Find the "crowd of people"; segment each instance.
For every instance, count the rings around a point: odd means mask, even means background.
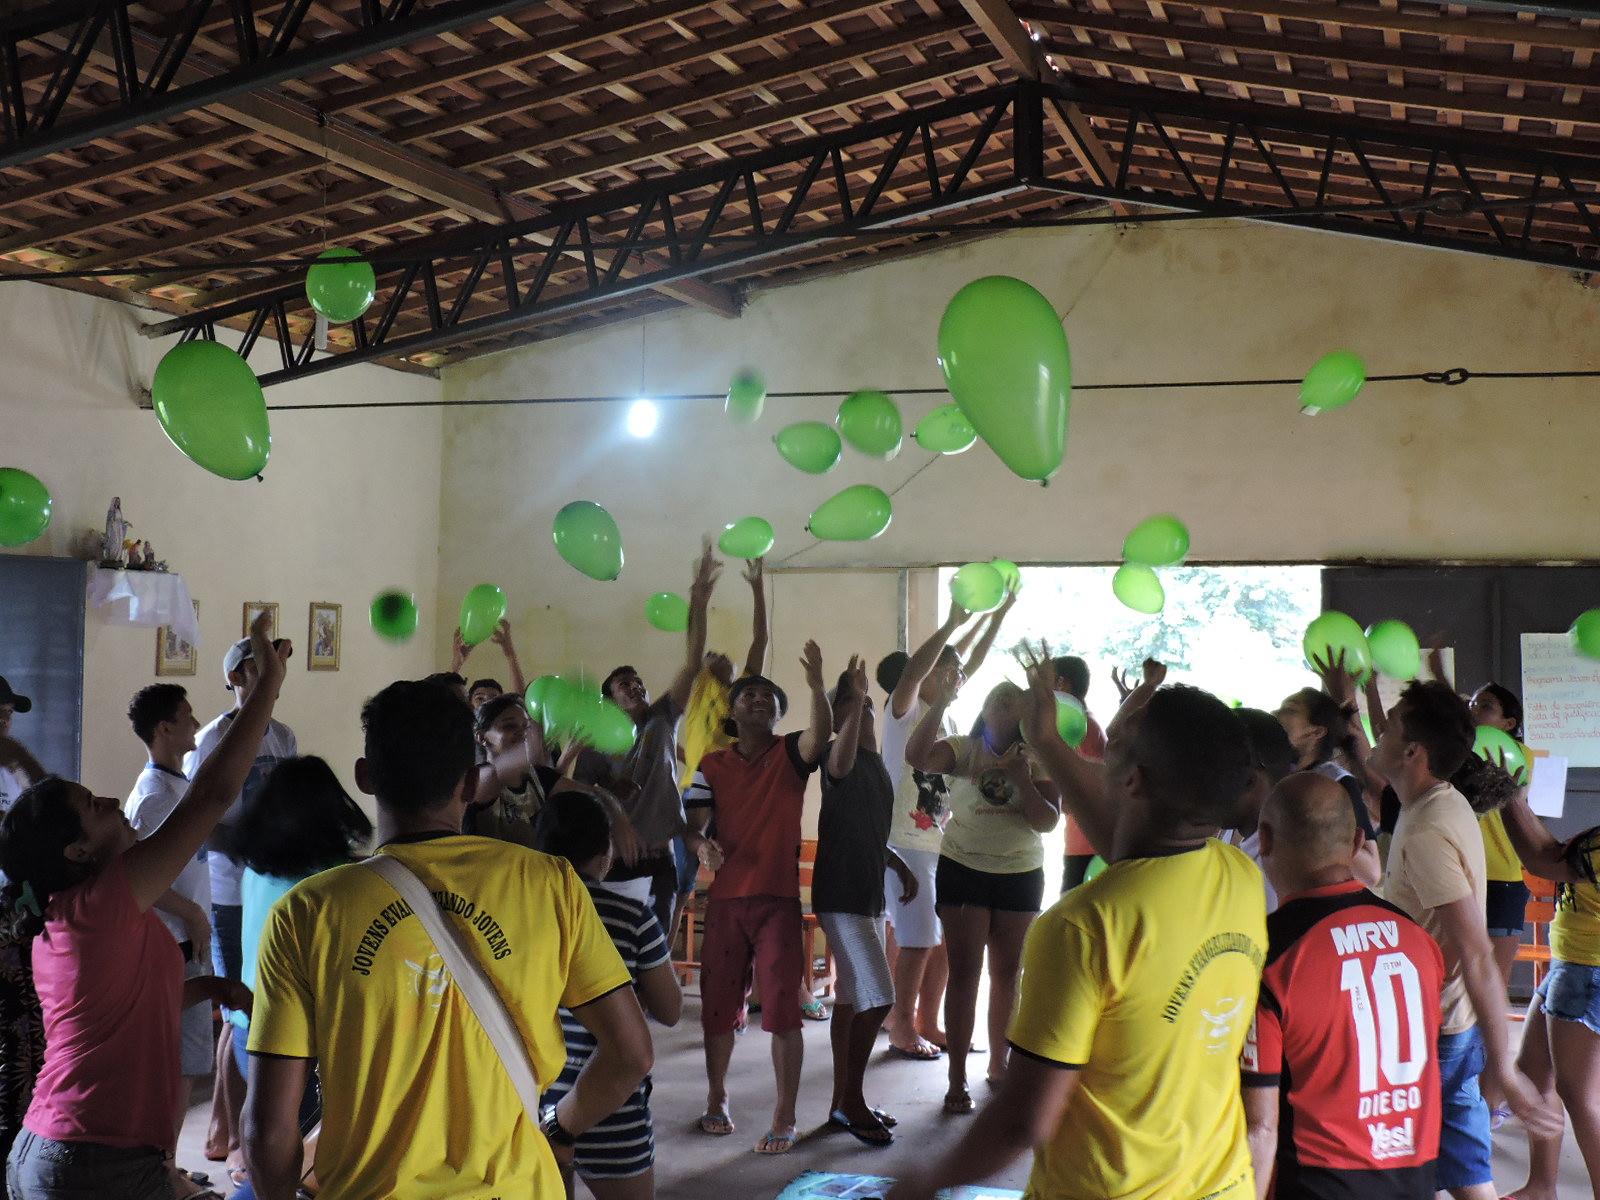
[[[541,727],[506,624],[495,633],[510,679],[468,678],[459,634],[450,671],[382,687],[361,708],[364,750],[353,772],[376,821],[274,715],[292,648],[257,622],[221,664],[234,705],[202,728],[184,688],[158,683],[133,696],[126,715],[149,756],[125,802],[47,774],[10,727],[30,702],[0,683],[0,1145],[12,1200],[378,1197],[561,1196],[579,1180],[599,1200],[649,1200],[655,1190],[651,1025],[676,1026],[686,1007],[672,959],[687,904],[703,905],[698,1004],[708,1093],[700,1133],[736,1133],[728,1069],[757,999],[773,1062],[772,1108],[753,1149],[783,1155],[798,1143],[807,969],[802,931],[801,821],[812,774],[821,777],[810,907],[836,962],[828,1124],[873,1148],[892,1144],[897,1119],[868,1084],[875,1049],[947,1072],[942,1111],[966,1127],[892,1186],[890,1200],[919,1200],[991,1176],[1032,1151],[1029,1197],[1346,1198],[1493,1200],[1494,1130],[1515,1115],[1531,1147],[1522,1200],[1553,1200],[1565,1111],[1592,1181],[1600,1170],[1600,830],[1559,841],[1529,809],[1522,780],[1472,753],[1477,724],[1522,736],[1517,695],[1493,682],[1466,699],[1435,669],[1385,710],[1370,682],[1364,697],[1341,663],[1317,663],[1323,686],[1290,694],[1275,711],[1231,707],[1146,661],[1135,678],[1112,672],[1122,702],[1104,729],[1091,715],[1070,746],[1057,716],[1064,697],[1086,708],[1093,672],[1082,659],[1019,643],[1017,677],[990,690],[971,729],[954,728],[950,705],[995,646],[1013,600],[976,619],[958,606],[916,650],[826,665],[815,641],[805,644],[794,732],[788,694],[766,674],[768,631],[762,563],[749,565],[754,637],[741,669],[707,646],[707,612],[722,569],[708,546],[694,566],[683,665],[656,698],[634,666],[617,665],[600,686],[636,725],[631,749],[611,755]],[[1529,1005],[1520,1052],[1507,1039],[1507,987],[1528,899],[1522,867],[1560,886],[1550,968]],[[178,1169],[173,1154],[195,1084],[211,1081],[207,1152],[229,1175],[224,1187]],[[1045,860],[1060,828],[1064,893],[1046,909]],[[982,1107],[967,1074],[976,1039],[987,1046]]]

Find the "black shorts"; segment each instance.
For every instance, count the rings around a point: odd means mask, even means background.
[[[1525,928],[1525,911],[1531,895],[1526,884],[1520,881],[1491,881],[1486,884],[1486,925],[1491,937],[1521,936]]]
[[[1045,888],[1043,867],[1021,873],[992,873],[969,868],[941,854],[937,862],[935,887],[938,907],[969,906],[1001,911],[1039,913]]]
[[[1061,892],[1064,894],[1083,883],[1089,866],[1096,856],[1092,854],[1077,855],[1069,854],[1064,857],[1064,867]]]

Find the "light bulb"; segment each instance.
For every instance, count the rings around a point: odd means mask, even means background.
[[[659,411],[657,405],[649,399],[637,399],[629,408],[626,420],[626,427],[629,434],[636,438],[642,439],[651,437],[656,430],[659,422]]]

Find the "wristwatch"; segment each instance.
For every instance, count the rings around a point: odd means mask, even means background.
[[[575,1146],[576,1138],[562,1127],[558,1118],[556,1106],[552,1104],[541,1109],[539,1129],[553,1146],[570,1147]]]

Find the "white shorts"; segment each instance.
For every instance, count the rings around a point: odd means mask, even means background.
[[[935,878],[939,856],[939,851],[905,849],[890,846],[905,862],[918,882],[918,892],[910,903],[902,903],[900,879],[891,868],[885,871],[885,898],[888,921],[893,926],[897,945],[901,947],[932,949],[942,943],[942,927],[936,912]]]
[[[858,1012],[892,1006],[894,997],[893,983],[886,956],[885,919],[853,914],[823,912],[815,914],[834,956],[837,968],[836,1003],[850,1007]]]
[[[216,1067],[217,1037],[214,1028],[212,1003],[206,1001],[182,1010],[180,1018],[180,1052],[181,1074],[186,1077],[210,1075]],[[191,961],[185,964],[185,979],[212,974],[211,963]]]

